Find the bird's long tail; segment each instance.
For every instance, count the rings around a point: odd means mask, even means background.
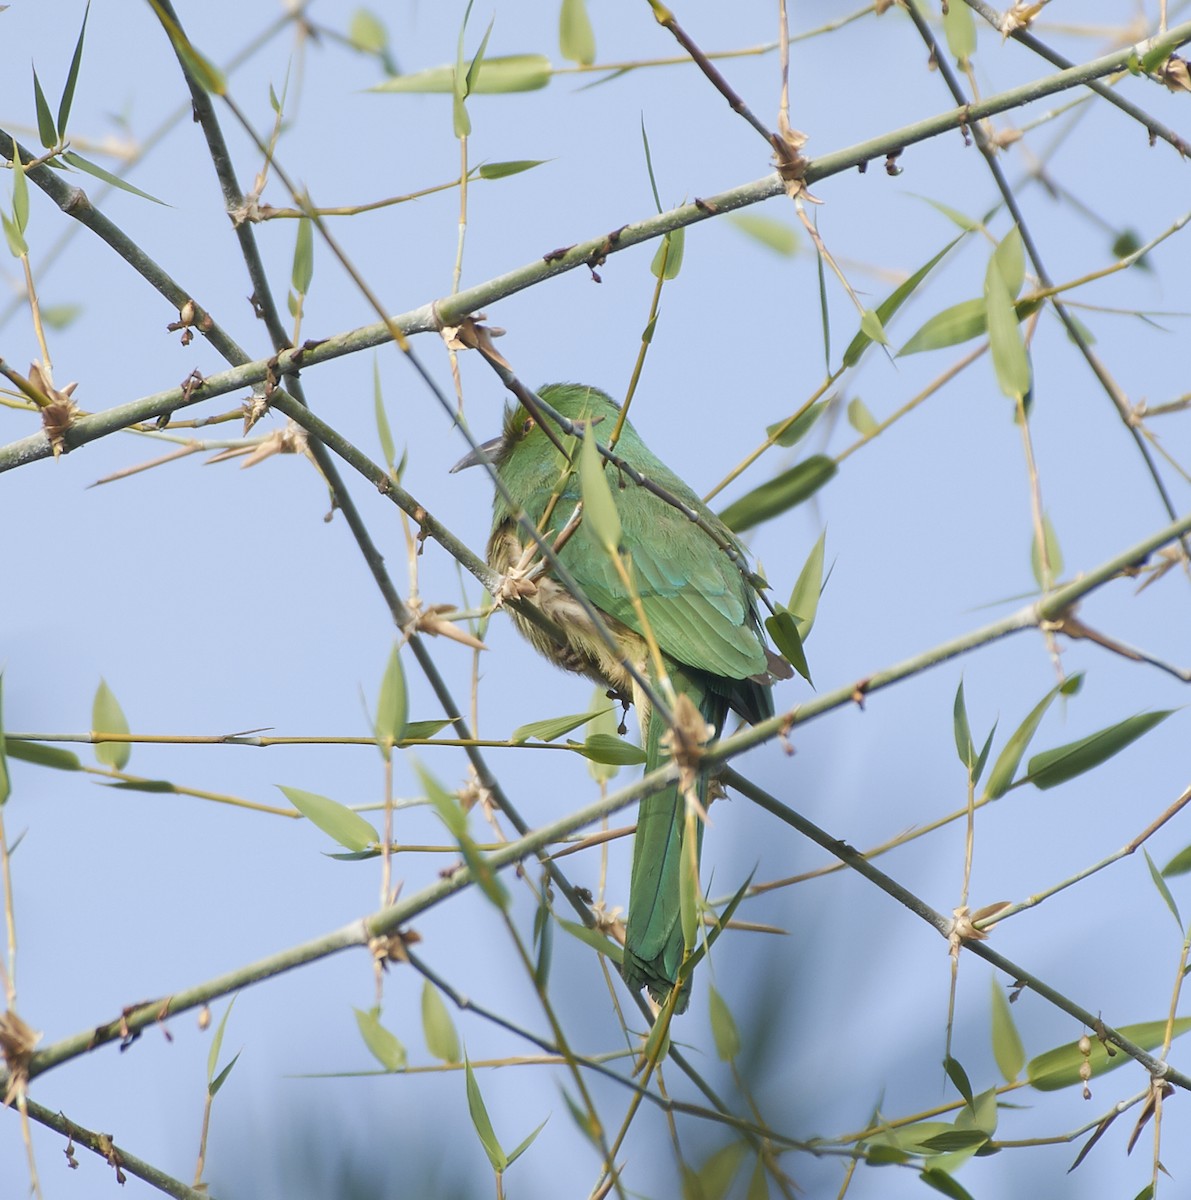
[[[646,985],[655,1000],[662,1004],[674,990],[686,948],[681,918],[681,889],[682,857],[687,851],[687,804],[676,784],[641,800],[633,853],[622,973],[628,985],[636,990]],[[676,692],[687,695],[719,736],[726,714],[726,702],[703,683],[676,670],[670,674]],[[652,715],[645,731],[646,773],[668,762],[670,754],[663,742],[667,729],[665,722]],[[701,771],[696,785],[700,805],[706,808],[708,775]],[[686,979],[677,1000],[675,1012],[683,1012],[689,1002],[690,978]],[[696,817],[695,865],[697,869],[702,839],[702,821]]]

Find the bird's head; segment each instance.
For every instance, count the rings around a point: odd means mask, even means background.
[[[498,471],[503,471],[513,462],[550,464],[559,455],[558,444],[566,445],[570,439],[554,428],[547,432],[540,428],[536,419],[522,403],[506,405],[501,435],[483,443],[467,454],[451,468],[451,474],[489,460]],[[537,395],[545,404],[573,422],[608,423],[607,428],[610,433],[620,409],[606,393],[592,387],[575,384],[550,384],[541,388]]]

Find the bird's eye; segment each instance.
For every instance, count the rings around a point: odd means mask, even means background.
[[[533,417],[529,417],[523,422],[522,431],[523,436],[528,435],[537,423]]]

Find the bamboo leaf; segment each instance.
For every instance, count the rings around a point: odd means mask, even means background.
[[[207,1064],[208,1086],[215,1079],[218,1061],[228,1020],[237,996],[233,996],[222,1016],[214,1034],[209,1049]]]
[[[374,407],[376,424],[383,457],[389,472],[393,472],[395,460],[395,447],[383,400],[378,361],[374,358],[373,366],[374,388]]]
[[[800,633],[798,622],[794,615],[780,606],[776,606],[775,613],[765,619],[765,627],[778,650],[807,682],[813,684]]]
[[[57,131],[60,138],[65,138],[70,114],[81,64],[85,32],[89,11],[90,0],[84,9],[84,16],[61,98],[57,118]]]
[[[965,1101],[970,1107],[973,1103],[973,1090],[968,1076],[965,1070],[959,1062],[951,1056],[947,1056],[944,1060],[943,1064],[946,1074]]]
[[[469,1061],[465,1058],[466,1087],[468,1106],[473,1125],[492,1167],[498,1174],[507,1169],[509,1162],[497,1138]]]
[[[1029,358],[1014,306],[1011,282],[1004,271],[1013,267],[1011,261],[1006,268],[1001,255],[1002,243],[990,260],[985,278],[984,295],[990,350],[998,383],[1003,393],[1011,399],[1024,402],[1030,391],[1032,378]]]
[[[961,234],[945,246],[927,262],[896,288],[875,309],[876,316],[883,327],[917,289],[934,268],[962,238]],[[842,362],[846,368],[854,365],[873,338],[865,331],[863,320],[861,327],[845,351]]]
[[[767,426],[767,436],[774,440],[775,444],[788,448],[793,446],[804,437],[827,408],[829,402],[825,400],[812,405],[793,420],[787,419]]]
[[[560,51],[563,57],[584,66],[590,65],[595,61],[596,47],[594,33],[587,10],[585,0],[563,0],[560,13],[559,30]]]
[[[1062,576],[1063,558],[1055,531],[1048,515],[1044,512],[1042,516],[1043,535],[1045,543],[1047,564],[1049,565],[1051,581]],[[1036,533],[1031,543],[1031,570],[1040,589],[1048,585],[1044,580],[1042,566],[1042,557]]]
[[[28,762],[53,769],[78,771],[82,769],[81,761],[75,753],[57,747],[35,742],[6,739],[6,750],[9,758]]]
[[[551,81],[553,69],[549,59],[540,53],[485,57],[472,83],[469,94],[496,94],[526,92],[544,88]],[[367,90],[384,93],[454,93],[455,67],[443,66],[409,74],[397,75]]]
[[[326,797],[300,789],[278,785],[281,791],[296,809],[313,824],[341,845],[352,851],[364,851],[376,844],[379,838],[374,828],[359,814],[343,805]]]
[[[2,703],[3,691],[3,673],[0,671],[0,808],[6,803],[11,794],[11,783],[7,760],[7,746],[2,717],[3,709]]]
[[[1036,1089],[1042,1091],[1057,1090],[1082,1083],[1079,1071],[1085,1057],[1080,1050],[1078,1041],[1074,1041],[1036,1056],[1026,1065],[1027,1081]],[[1119,1027],[1117,1033],[1145,1050],[1153,1050],[1164,1043],[1167,1021],[1164,1019]],[[1088,1058],[1093,1078],[1134,1060],[1114,1047],[1111,1057],[1099,1039],[1093,1037]],[[1173,1036],[1177,1037],[1191,1029],[1191,1016],[1174,1020]]]
[[[972,740],[965,702],[963,681],[961,677],[953,705],[953,730],[957,752],[962,765],[971,772],[976,764],[976,751]]]
[[[639,765],[646,761],[646,755],[641,748],[613,735],[599,733],[588,736],[583,743],[568,741],[567,745],[573,750],[592,762],[621,766]]]
[[[972,12],[965,3],[946,5],[943,12],[943,26],[949,50],[961,67],[966,65],[976,50],[976,26]]]
[[[863,401],[858,397],[854,397],[848,401],[847,410],[847,417],[849,422],[856,431],[863,436],[869,436],[877,431],[879,424]]]
[[[204,91],[221,96],[225,95],[227,90],[226,80],[221,71],[196,49],[174,19],[166,10],[160,0],[149,0],[150,4],[170,39],[176,53],[187,72]]]
[[[829,456],[818,454],[810,457],[749,492],[731,504],[718,515],[735,532],[742,532],[793,508],[807,499],[833,478],[838,471],[837,463]]]
[[[138,188],[90,161],[73,151],[65,151],[59,156],[62,160],[77,169],[91,175],[116,188],[166,207],[165,202]]]
[[[367,1011],[353,1009],[359,1032],[368,1049],[386,1071],[403,1071],[407,1065],[407,1054],[405,1048],[397,1037],[380,1023],[380,1009],[375,1007]]]
[[[685,230],[681,228],[667,232],[661,240],[650,267],[651,272],[655,277],[671,280],[677,277],[681,268],[685,243]]]
[[[931,1167],[923,1170],[920,1174],[920,1180],[936,1191],[948,1197],[952,1200],[973,1200],[969,1192],[951,1175],[939,1168]],[[966,7],[960,4],[953,4],[952,8]]]
[[[795,619],[799,636],[803,644],[807,640],[813,627],[823,587],[823,576],[826,530],[824,529],[818,538],[800,572],[790,596],[787,608]]]
[[[28,223],[29,211],[29,199],[25,165],[22,160],[19,152],[14,143],[12,165],[13,191],[13,219],[17,232],[23,235]]]
[[[382,681],[377,707],[375,734],[378,746],[383,756],[388,757],[394,745],[405,737],[408,721],[408,695],[399,653],[399,645],[394,644]]]
[[[427,1049],[432,1056],[446,1063],[457,1064],[462,1060],[460,1045],[453,1021],[437,988],[427,979],[423,984],[421,1006],[423,1028]]]
[[[1041,789],[1052,788],[1098,766],[1121,751],[1169,717],[1174,710],[1160,710],[1154,712],[1137,714],[1122,721],[1078,740],[1036,755],[1029,761],[1026,780]]]
[[[740,1054],[741,1044],[738,1028],[729,1008],[718,990],[713,986],[709,986],[709,1017],[717,1054],[720,1059],[727,1062],[733,1061]]]
[[[128,722],[116,698],[102,677],[94,697],[92,709],[92,734],[107,733],[128,735],[129,731]],[[131,746],[128,742],[99,742],[96,746],[96,758],[103,764],[121,772],[130,760]]]
[[[992,989],[991,1033],[994,1057],[1004,1079],[1009,1083],[1015,1083],[1025,1063],[1025,1052],[1021,1038],[1016,1028],[1009,1002],[995,974],[991,977]]]
[[[576,938],[593,948],[619,965],[623,960],[623,949],[618,943],[614,942],[599,931],[565,919],[557,918],[562,928]]]
[[[486,180],[492,180],[504,178],[524,172],[543,164],[550,160],[511,160],[507,161],[481,164],[478,170],[479,177]]]
[[[784,222],[768,217],[746,213],[734,213],[728,215],[728,221],[744,234],[776,253],[784,257],[792,257],[797,253],[799,246],[799,234],[795,228]]]
[[[544,1127],[549,1119],[549,1115],[512,1151],[507,1155],[507,1165],[511,1166],[530,1146]]]
[[[298,227],[291,276],[291,286],[296,294],[305,295],[309,293],[313,271],[313,223],[309,217],[303,217],[298,220]]]
[[[34,66],[33,71],[33,78],[35,94],[35,104],[39,136],[43,146],[49,150],[59,143],[53,116],[50,110]]]
[[[1148,851],[1143,851],[1151,877],[1154,884],[1173,916],[1181,934],[1183,930],[1183,923],[1178,908],[1171,892],[1162,875],[1158,870]]]
[[[594,690],[592,700],[594,706],[605,705],[601,708],[595,708],[595,714],[587,724],[586,740],[594,737],[619,739],[617,735],[618,724],[615,707],[605,704],[606,689],[597,686]],[[619,765],[614,763],[603,763],[588,757],[588,770],[593,779],[601,783],[609,781],[619,773]]]
[[[617,555],[622,535],[621,524],[612,493],[603,469],[603,460],[597,450],[594,430],[588,424],[582,439],[579,473],[583,504],[583,526],[610,557]]]
[[[987,308],[984,300],[976,299],[961,302],[945,309],[928,319],[897,353],[901,356],[947,347],[965,342],[983,334],[987,328]]]
[[[1025,752],[1047,710],[1055,698],[1063,689],[1065,685],[1055,685],[1031,711],[1011,736],[996,760],[985,789],[985,796],[990,799],[997,799],[1006,792],[1013,783],[1013,778]],[[1073,676],[1068,685],[1080,680],[1082,676]]]
[[[517,728],[510,736],[509,741],[520,745],[531,738],[546,742],[550,742],[612,710],[611,706],[605,704],[601,707],[587,712],[545,719],[525,724]]]

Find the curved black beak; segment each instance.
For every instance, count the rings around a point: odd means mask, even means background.
[[[472,450],[451,467],[449,473],[456,473],[464,469],[486,462],[495,464],[504,441],[503,434],[484,442]]]

